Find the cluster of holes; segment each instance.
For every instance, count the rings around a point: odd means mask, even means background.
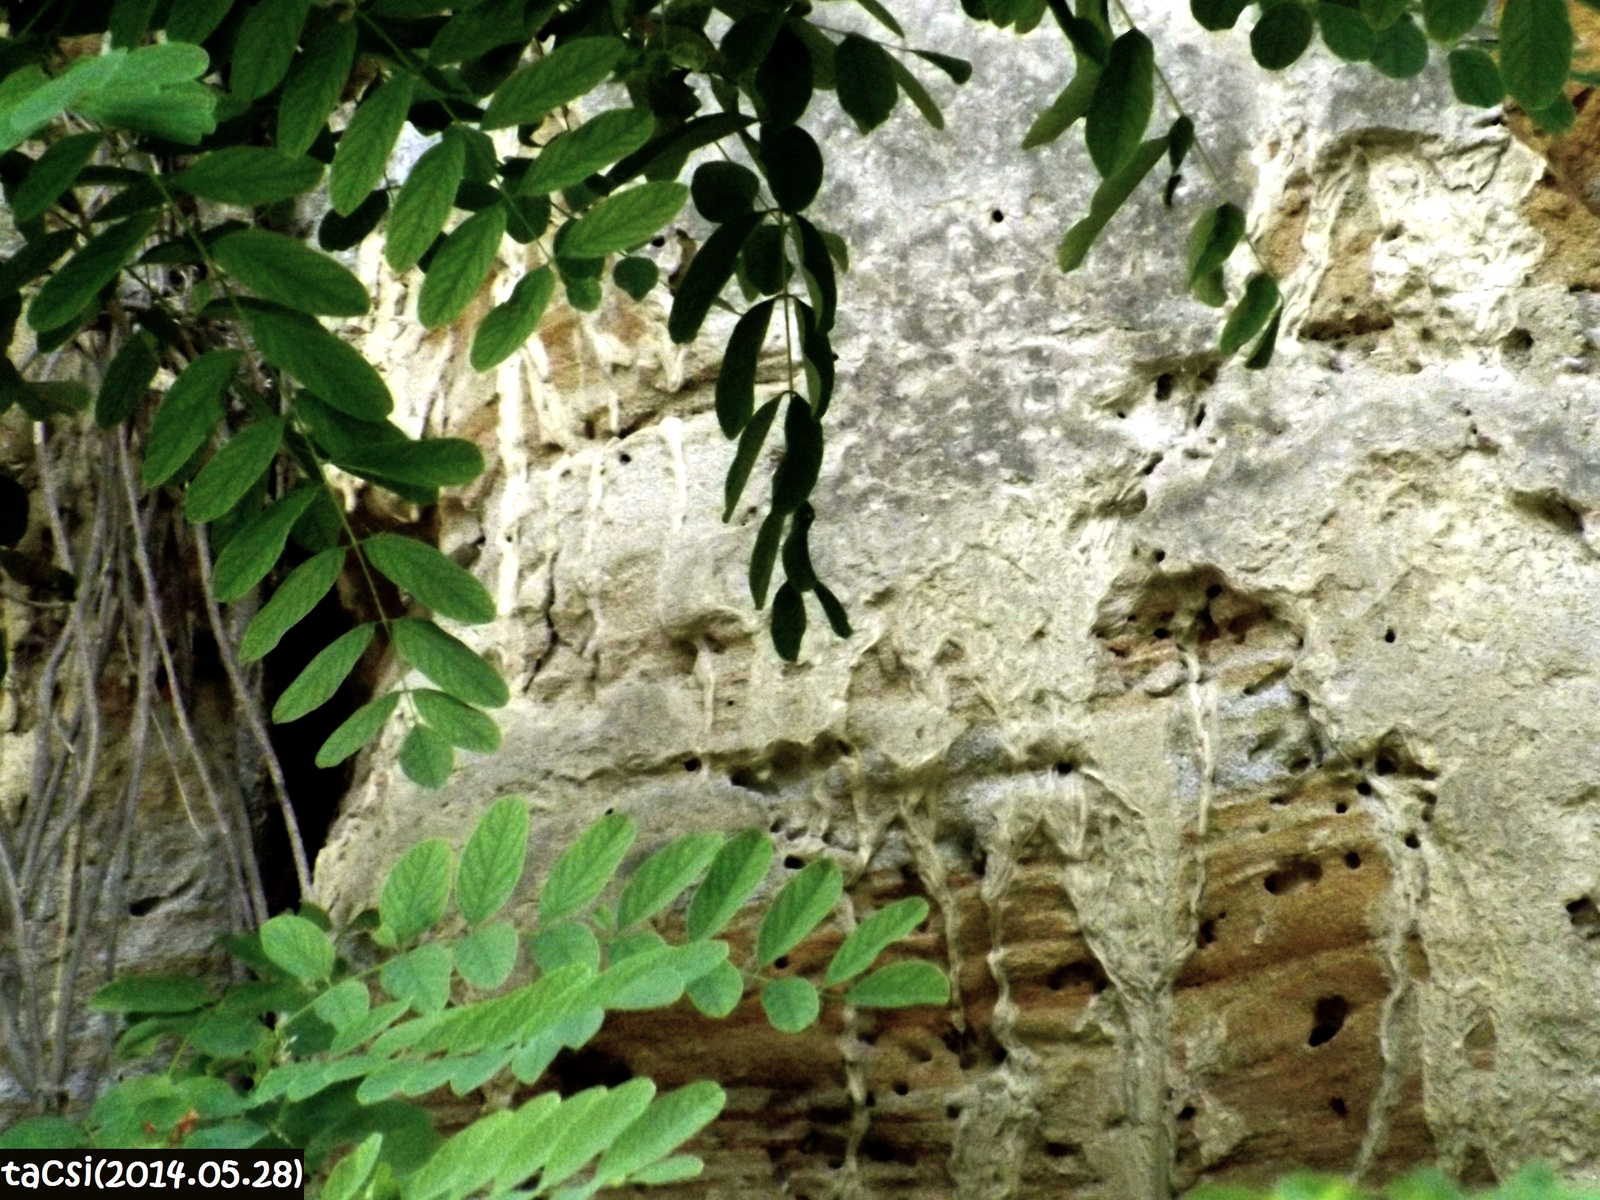
[[[1349,1004],[1343,996],[1335,995],[1317,999],[1313,1008],[1313,1024],[1307,1044],[1314,1048],[1330,1042],[1341,1031],[1349,1012]]]

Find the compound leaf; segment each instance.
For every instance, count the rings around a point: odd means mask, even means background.
[[[281,556],[292,528],[321,491],[318,487],[308,485],[298,488],[269,506],[242,526],[218,555],[213,573],[213,592],[220,602],[232,602],[242,597],[269,572]]]
[[[447,132],[442,140],[424,153],[413,166],[392,207],[385,230],[385,260],[392,270],[402,273],[415,266],[442,231],[450,213],[465,170],[466,141]]]
[[[757,962],[761,967],[769,966],[806,936],[832,911],[842,892],[843,883],[839,867],[830,859],[818,859],[796,873],[779,892],[763,918],[758,935]]]
[[[500,747],[501,735],[498,725],[485,713],[442,692],[430,689],[416,689],[410,694],[423,720],[455,747],[478,753],[492,753]]]
[[[330,21],[311,39],[289,70],[277,112],[277,145],[280,152],[292,156],[304,155],[319,135],[337,106],[353,65],[357,38],[357,21]]]
[[[486,130],[516,125],[539,124],[550,110],[583,96],[605,79],[626,51],[626,44],[615,37],[578,38],[559,46],[533,64],[518,71],[497,89],[482,120],[482,127]]]
[[[344,217],[350,216],[370,195],[381,178],[398,138],[413,98],[415,79],[409,75],[399,75],[368,94],[356,110],[339,141],[329,173],[329,195],[335,212]]]
[[[246,229],[227,235],[211,246],[212,254],[223,269],[262,298],[306,313],[336,316],[360,316],[371,308],[367,289],[354,274],[336,260],[312,248],[299,239],[261,229]]]
[[[933,964],[925,961],[907,961],[888,965],[868,976],[845,994],[845,1002],[857,1007],[888,1008],[922,1005],[942,1006],[949,1001],[949,980],[945,973]]]
[[[335,950],[327,934],[313,922],[293,914],[281,914],[264,922],[259,931],[262,950],[273,963],[297,978],[305,980],[319,980],[327,978],[335,963]]]
[[[830,962],[825,977],[825,984],[832,985],[845,982],[867,969],[887,946],[909,934],[926,919],[929,909],[926,901],[919,897],[909,897],[893,903],[870,915],[853,930]]]
[[[237,350],[215,350],[199,356],[186,367],[171,387],[157,410],[147,441],[143,474],[145,486],[152,489],[162,485],[175,476],[210,437],[223,415],[222,397],[233,378],[242,356]]]
[[[690,833],[677,839],[651,856],[633,872],[620,897],[617,910],[617,929],[625,930],[655,915],[699,879],[723,845],[725,840],[720,833]]]
[[[280,417],[253,423],[237,433],[214,455],[189,486],[185,495],[184,509],[187,520],[197,523],[212,521],[230,511],[246,494],[272,462],[283,437],[285,423]]]
[[[368,538],[362,544],[363,553],[377,570],[437,614],[468,624],[482,624],[495,620],[496,612],[494,601],[481,583],[470,573],[433,547],[417,539],[397,534],[383,533]]]

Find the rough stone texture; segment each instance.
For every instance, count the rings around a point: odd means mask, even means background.
[[[1315,56],[1280,78],[1257,74],[1242,36],[1201,35],[1185,13],[1152,6],[1146,27],[1273,269],[1285,273],[1286,331],[1273,369],[1251,374],[1212,355],[1217,315],[1180,295],[1178,268],[1187,225],[1216,194],[1195,168],[1173,214],[1141,198],[1077,275],[1055,272],[1053,243],[1088,200],[1091,173],[1075,146],[1019,153],[1021,130],[1064,80],[1060,41],[973,32],[953,5],[903,5],[915,42],[971,55],[977,80],[946,103],[951,133],[937,135],[905,115],[863,140],[819,98],[830,164],[821,217],[852,244],[837,340],[841,376],[811,546],[858,630],[846,643],[813,626],[796,666],[775,659],[743,583],[756,509],[717,523],[727,448],[708,409],[720,324],[686,352],[666,342],[660,291],[641,306],[615,297],[592,319],[558,311],[526,353],[483,380],[465,371],[466,330],[369,334],[420,426],[479,438],[496,467],[441,516],[440,544],[478,570],[506,615],[478,638],[514,681],[504,748],[432,795],[406,785],[380,745],[317,867],[322,898],[346,910],[368,903],[389,862],[421,835],[460,837],[491,798],[516,791],[533,798],[541,865],[604,809],[635,814],[641,855],[684,828],[767,825],[793,863],[828,853],[847,870],[854,913],[908,893],[928,896],[935,914],[914,950],[948,964],[959,997],[950,1012],[829,1017],[800,1039],[771,1034],[751,1001],[714,1033],[688,1009],[618,1021],[564,1071],[567,1084],[647,1071],[664,1084],[710,1074],[730,1086],[730,1113],[702,1139],[709,1175],[683,1196],[1159,1197],[1203,1179],[1258,1180],[1304,1164],[1381,1178],[1420,1160],[1480,1182],[1537,1156],[1599,1181],[1600,751],[1592,730],[1600,696],[1600,435],[1595,419],[1600,238],[1591,187],[1596,104],[1546,169],[1497,115],[1447,108],[1440,68],[1404,85]],[[832,947],[826,936],[788,969],[814,969]]]

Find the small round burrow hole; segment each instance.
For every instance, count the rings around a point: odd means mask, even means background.
[[[1387,628],[1384,634],[1384,641],[1392,645],[1396,640],[1397,634],[1393,628]]]
[[[1343,996],[1335,995],[1318,999],[1314,1005],[1313,1016],[1313,1025],[1307,1043],[1309,1047],[1317,1047],[1332,1041],[1342,1028],[1349,1011],[1348,1003]]]
[[[990,213],[991,219],[994,223],[1000,223],[1004,221],[1005,215],[1002,210],[996,208]]]
[[[893,1086],[894,1093],[899,1096],[905,1096],[909,1094],[910,1088],[908,1083],[904,1081],[897,1081]]]
[[[1341,1119],[1348,1116],[1348,1107],[1345,1101],[1340,1097],[1334,1097],[1329,1100],[1329,1108]]]
[[[1360,868],[1362,864],[1362,860],[1360,854],[1353,850],[1345,853],[1344,860],[1347,868],[1351,870],[1356,870]]]
[[[786,855],[783,861],[783,865],[786,869],[795,870],[801,869],[805,864],[804,860],[798,855]]]
[[[701,769],[701,760],[697,757],[690,757],[684,761],[683,766],[685,771],[693,773]]]
[[[1411,831],[1404,837],[1404,845],[1408,848],[1414,850],[1420,849],[1420,839],[1415,831]]]

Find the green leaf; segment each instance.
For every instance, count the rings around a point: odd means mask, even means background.
[[[467,624],[485,624],[496,618],[495,604],[484,586],[471,574],[435,548],[415,538],[384,532],[368,538],[361,544],[364,555],[376,569],[436,614]]]
[[[0,1135],[0,1150],[32,1150],[79,1149],[89,1144],[84,1131],[78,1123],[54,1116],[24,1118]]]
[[[728,1016],[738,1004],[743,995],[744,981],[738,970],[731,963],[725,962],[689,984],[686,990],[692,1002],[704,1015],[718,1019]]]
[[[382,1132],[374,1132],[335,1165],[322,1189],[322,1200],[355,1200],[373,1171],[382,1148],[383,1136]]]
[[[471,367],[480,372],[496,367],[522,346],[538,327],[554,290],[555,276],[547,265],[521,277],[506,301],[494,307],[480,325],[475,335],[470,354]],[[616,268],[620,275],[624,263],[642,260],[626,259]]]
[[[943,114],[931,95],[916,76],[895,57],[889,56],[888,60],[896,82],[931,127],[937,130],[942,130],[946,127]]]
[[[391,270],[402,273],[415,266],[441,233],[451,212],[465,170],[466,146],[464,139],[447,132],[440,142],[426,151],[413,166],[392,207],[385,231],[385,258]]]
[[[797,125],[764,130],[760,146],[762,164],[774,199],[785,213],[795,214],[805,210],[815,198],[823,178],[823,159],[816,142],[806,130]],[[731,222],[723,228],[734,228],[737,222]]]
[[[531,65],[519,70],[497,89],[481,122],[485,130],[518,125],[539,125],[550,110],[583,96],[604,80],[626,51],[626,45],[620,39],[605,37],[587,37],[565,42]]]
[[[1099,80],[1086,115],[1085,141],[1092,160],[1103,177],[1110,177],[1129,161],[1138,150],[1153,109],[1153,46],[1147,37],[1136,29],[1130,29],[1113,42],[1107,65]]]
[[[390,414],[394,405],[388,387],[374,367],[355,349],[307,315],[280,308],[252,304],[243,309],[256,345],[270,364],[286,372],[334,408],[359,420],[378,421]]]
[[[1499,21],[1500,46],[1499,65],[1506,89],[1526,110],[1539,110],[1553,104],[1566,83],[1573,57],[1573,34],[1565,0],[1506,0]]]
[[[845,994],[845,1002],[859,1008],[886,1008],[924,1005],[943,1006],[949,1001],[949,981],[945,973],[931,963],[923,961],[906,961],[889,965],[868,976]]]
[[[368,621],[340,636],[318,653],[282,694],[274,706],[272,716],[274,723],[283,724],[297,720],[320,707],[333,697],[371,643],[376,627]]]
[[[1370,60],[1376,43],[1376,33],[1358,10],[1324,0],[1316,5],[1316,14],[1323,41],[1334,54],[1347,61],[1362,62]]]
[[[679,285],[668,321],[668,330],[673,342],[682,344],[693,340],[711,307],[734,272],[740,250],[749,234],[763,218],[761,214],[747,213],[724,224],[709,237],[694,257]]]
[[[782,396],[765,403],[744,426],[733,462],[730,466],[725,486],[724,524],[731,519],[781,403]]]
[[[936,52],[923,50],[913,50],[912,53],[937,67],[951,78],[958,85],[964,84],[970,80],[972,73],[972,66],[969,61]]]
[[[1165,136],[1146,141],[1128,163],[1115,175],[1102,181],[1092,197],[1089,214],[1070,228],[1064,236],[1058,250],[1058,265],[1063,272],[1070,272],[1080,266],[1100,233],[1166,151],[1167,140]]]
[[[1452,89],[1457,99],[1465,104],[1481,107],[1493,107],[1502,101],[1505,91],[1499,68],[1490,55],[1476,48],[1464,48],[1451,51],[1448,60]]]
[[[389,692],[359,708],[329,736],[317,753],[314,763],[321,768],[332,767],[344,761],[376,737],[399,703],[400,692]]]
[[[649,111],[637,107],[602,112],[548,143],[536,158],[518,186],[520,195],[541,195],[559,191],[580,183],[603,168],[635,152],[648,142],[654,130],[654,119]]]
[[[234,436],[214,455],[189,486],[185,495],[184,511],[187,519],[195,523],[212,521],[230,511],[254,485],[272,462],[283,437],[285,423],[280,417],[251,424]]]
[[[841,638],[848,638],[853,634],[845,608],[828,588],[819,581],[813,590],[819,601],[834,633]]]
[[[539,911],[541,924],[549,925],[575,913],[592,901],[608,883],[636,836],[637,830],[632,818],[624,814],[608,814],[593,823],[555,863],[540,892]]]
[[[659,181],[647,183],[610,195],[572,226],[562,242],[562,254],[576,258],[597,258],[632,247],[646,241],[676,216],[688,199],[690,189],[677,182]]]
[[[819,475],[824,451],[822,426],[814,417],[809,405],[799,397],[792,394],[785,417],[785,454],[774,475],[772,491],[773,512],[793,513],[808,499]]]
[[[309,8],[309,0],[260,0],[246,16],[239,31],[230,77],[230,90],[244,101],[253,100],[270,92],[282,81],[293,57]]]
[[[1416,76],[1427,66],[1428,48],[1426,37],[1410,16],[1406,15],[1378,34],[1375,40],[1371,61],[1380,72],[1393,78],[1402,79]]]
[[[392,933],[397,943],[405,943],[430,928],[442,918],[450,895],[452,859],[449,845],[441,839],[430,839],[417,843],[394,865],[384,882],[379,906],[382,922]]]
[[[829,859],[817,859],[795,874],[780,891],[763,918],[758,935],[757,964],[765,968],[787,953],[832,911],[842,892],[842,877],[836,864]]]
[[[0,86],[0,152],[8,151],[59,116],[69,107],[75,108],[113,83],[128,59],[127,51],[118,48],[96,57],[81,57],[57,78],[47,79],[36,65],[15,71]]]
[[[825,983],[831,985],[843,983],[869,968],[883,950],[892,943],[905,937],[926,919],[929,910],[926,901],[917,897],[910,897],[893,903],[870,915],[856,927],[833,957],[826,972]]]
[[[495,204],[471,216],[453,231],[434,255],[423,282],[418,302],[418,318],[425,328],[437,328],[454,320],[481,289],[493,265],[506,229],[507,215],[504,205]]]
[[[617,929],[625,930],[655,915],[699,879],[724,844],[721,833],[690,833],[677,839],[651,856],[632,874],[619,899],[617,913]]]
[[[311,191],[320,183],[323,173],[323,164],[307,156],[291,157],[276,150],[242,146],[232,146],[208,152],[171,180],[171,186],[203,198],[246,207],[276,203]]]
[[[655,1084],[649,1078],[633,1078],[615,1088],[588,1107],[582,1119],[569,1126],[552,1148],[542,1170],[540,1190],[546,1190],[564,1181],[588,1163],[594,1156],[612,1145],[622,1132],[643,1114],[655,1093]]]
[[[368,94],[354,113],[339,142],[329,173],[329,195],[335,212],[348,218],[365,201],[381,179],[398,138],[413,98],[415,79],[409,75],[399,75]]]
[[[791,580],[785,582],[778,590],[774,597],[771,618],[771,635],[775,650],[784,661],[795,662],[799,655],[807,622],[803,597]]]
[[[266,575],[281,557],[291,529],[310,504],[321,493],[319,488],[308,484],[299,488],[270,505],[243,525],[218,555],[213,574],[213,591],[219,601],[229,603],[240,599]]]
[[[442,943],[430,942],[389,960],[382,967],[379,978],[384,990],[397,1000],[403,1001],[419,1014],[425,1015],[440,1012],[448,1004],[452,963],[451,951]],[[400,938],[396,940],[405,941],[410,937]]]
[[[655,1098],[648,1108],[623,1130],[602,1156],[596,1168],[595,1179],[605,1185],[617,1184],[656,1163],[696,1134],[720,1114],[726,1104],[726,1092],[714,1082],[701,1080]]]
[[[169,40],[189,43],[197,45],[206,41],[221,23],[232,7],[233,0],[173,0],[165,28]]]
[[[898,98],[898,90],[889,54],[876,42],[850,33],[838,46],[835,61],[837,92],[840,105],[854,120],[862,133],[867,133],[887,120]]]
[[[485,470],[482,452],[472,442],[457,438],[429,438],[422,441],[393,441],[341,452],[337,457],[340,466],[355,473],[390,481],[428,488],[463,485],[476,479]]]
[[[214,258],[229,274],[263,298],[303,312],[336,316],[360,316],[371,308],[366,287],[346,267],[298,239],[260,229],[247,229],[224,236],[211,247]]]
[[[1485,0],[1423,0],[1422,10],[1425,28],[1429,37],[1446,44],[1453,43],[1476,27],[1485,16]]]
[[[447,783],[454,764],[454,753],[450,741],[437,731],[422,723],[412,727],[402,745],[398,758],[399,764],[406,777],[422,787],[433,789],[441,788]]]
[[[1410,5],[1410,0],[1360,0],[1359,9],[1371,27],[1376,31],[1385,30],[1405,15]]]
[[[1191,13],[1199,24],[1209,31],[1217,32],[1232,29],[1249,0],[1190,0]]]
[[[288,71],[277,113],[277,147],[281,153],[292,156],[304,155],[319,136],[337,106],[353,66],[357,37],[357,21],[336,21],[326,24],[307,44]]]
[[[457,881],[457,904],[468,925],[477,925],[496,913],[510,898],[523,874],[528,841],[529,817],[526,801],[516,796],[507,796],[499,800],[487,810],[476,826],[463,851]]]
[[[813,1025],[820,1014],[820,997],[815,986],[807,980],[789,977],[771,980],[764,985],[761,994],[762,1006],[772,1027],[780,1032],[792,1034],[801,1032]]]
[[[1265,369],[1271,363],[1282,313],[1281,305],[1274,313],[1266,329],[1245,364],[1246,369],[1251,370]]]
[[[29,306],[28,322],[36,330],[52,330],[70,323],[80,316],[98,293],[115,279],[119,271],[149,235],[154,226],[157,214],[152,212],[131,217],[102,231],[77,252],[45,282]]]
[[[759,192],[759,179],[753,172],[740,164],[723,161],[712,161],[697,167],[691,183],[691,193],[695,209],[708,221],[719,224],[732,220],[749,212]]]
[[[27,175],[11,196],[11,217],[18,226],[43,215],[70,186],[103,141],[103,134],[97,131],[68,136],[51,144],[29,170]]]
[[[107,1012],[169,1013],[188,1013],[204,1007],[213,999],[200,980],[188,975],[142,974],[122,975],[99,989],[88,1002],[91,1010]]]
[[[861,7],[887,28],[897,37],[903,40],[906,36],[902,27],[889,11],[877,0],[857,0]]]
[[[304,980],[319,980],[327,978],[333,967],[335,959],[334,947],[324,931],[308,920],[291,914],[281,914],[266,921],[260,928],[261,949],[271,961],[294,977]]]
[[[1096,92],[1101,75],[1101,68],[1085,57],[1078,55],[1077,69],[1071,81],[1050,106],[1038,115],[1028,130],[1022,143],[1022,149],[1026,150],[1053,142],[1069,129],[1087,112]]]
[[[757,610],[765,606],[771,576],[778,554],[787,514],[781,510],[774,508],[763,521],[752,550],[749,572],[749,579],[752,598]]]
[[[1263,329],[1279,302],[1280,296],[1278,285],[1268,274],[1256,274],[1249,280],[1243,297],[1226,322],[1219,341],[1219,352],[1224,356],[1231,355]]]
[[[832,256],[824,235],[804,217],[795,217],[791,225],[798,239],[802,268],[820,332],[825,333],[833,328],[836,313],[837,295]],[[819,420],[826,407],[825,401],[817,405],[816,410]],[[811,349],[808,345],[803,352],[811,357]]]
[[[242,662],[256,661],[275,648],[286,633],[308,615],[332,588],[342,570],[346,552],[342,546],[322,551],[297,567],[276,590],[271,598],[252,618],[240,642],[239,657]]]
[[[13,255],[0,263],[0,296],[8,299],[45,271],[77,244],[77,232],[70,228],[48,233],[27,242]]]
[[[1315,28],[1310,10],[1296,0],[1284,0],[1266,9],[1251,31],[1250,40],[1252,54],[1258,64],[1266,70],[1282,70],[1297,60],[1309,46]]]
[[[464,702],[480,708],[499,708],[509,703],[509,690],[506,683],[489,663],[459,640],[446,633],[431,621],[414,618],[402,618],[391,623],[391,632],[395,647],[411,664],[440,688]]]
[[[313,1011],[336,1029],[340,1030],[365,1017],[369,1010],[370,1000],[367,984],[360,979],[347,979],[321,995],[314,1004]]]
[[[723,432],[729,438],[737,437],[750,420],[754,403],[754,386],[760,351],[765,342],[775,301],[768,300],[750,309],[738,321],[729,340],[716,386],[715,400],[717,416]]]
[[[613,282],[636,301],[643,301],[659,280],[659,269],[653,261],[643,257],[631,256],[620,259],[613,269]]]
[[[579,964],[597,972],[601,959],[601,950],[595,934],[582,921],[566,921],[541,931],[533,941],[533,952],[541,970],[547,974],[572,964]]]
[[[484,926],[456,944],[454,954],[457,971],[466,982],[479,989],[493,989],[504,983],[514,968],[519,947],[519,937],[514,927],[506,921]]]
[[[108,367],[102,381],[95,405],[95,422],[103,429],[111,429],[122,423],[147,393],[159,367],[155,351],[156,341],[147,331],[141,330],[134,333],[125,341]]]
[[[209,68],[209,57],[200,47],[179,42],[143,46],[129,54],[124,68],[97,90],[79,97],[73,107],[77,114],[105,127],[148,133],[163,139],[193,145],[215,130],[217,93],[195,79]]]
[[[157,411],[147,441],[143,477],[148,489],[159,487],[175,476],[209,438],[223,415],[222,398],[238,367],[242,354],[235,350],[215,350],[202,355],[189,364],[170,388]]]
[[[1550,106],[1534,111],[1529,114],[1542,132],[1554,136],[1558,136],[1567,132],[1575,125],[1577,118],[1577,111],[1571,100],[1563,94]]]
[[[478,753],[488,754],[497,750],[502,742],[499,726],[486,714],[442,692],[429,689],[416,689],[410,694],[423,720],[452,746]]]
[[[767,53],[754,73],[754,89],[759,109],[768,125],[785,125],[797,122],[810,104],[817,81],[811,53],[804,39],[790,29],[780,26]]]
[[[1188,286],[1210,304],[1205,283],[1226,263],[1245,233],[1246,219],[1244,212],[1229,202],[1204,213],[1196,223],[1189,238],[1187,254]]]

